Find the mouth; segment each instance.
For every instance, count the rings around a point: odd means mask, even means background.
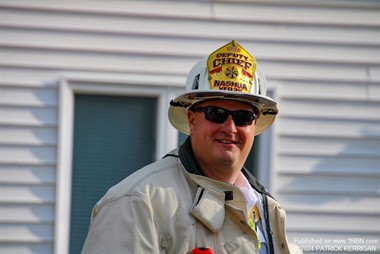
[[[217,141],[223,144],[231,145],[235,145],[239,143],[236,141],[230,140],[220,139]]]

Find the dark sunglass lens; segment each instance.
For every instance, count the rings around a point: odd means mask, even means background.
[[[205,115],[206,119],[207,119],[211,121],[218,123],[222,123],[227,119],[228,115],[228,114],[225,109],[214,107],[207,107],[205,111]]]
[[[235,111],[233,115],[233,118],[234,122],[237,126],[250,125],[251,125],[253,121],[255,118],[255,116],[253,112],[245,111]]]
[[[236,126],[238,126],[251,125],[253,121],[254,121],[256,117],[255,113],[248,111],[241,110],[239,111],[229,111],[225,109],[217,107],[209,106],[207,107],[201,107],[193,109],[194,111],[203,112],[204,112],[205,116],[206,119],[213,122],[221,124],[225,122],[229,115],[232,115],[233,120]]]

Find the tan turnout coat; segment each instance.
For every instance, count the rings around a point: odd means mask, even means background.
[[[137,171],[110,189],[106,194],[94,207],[89,230],[82,254],[157,253],[168,253],[172,254],[189,253],[196,247],[211,247],[214,253],[258,253],[258,246],[256,234],[249,226],[246,210],[246,201],[242,192],[235,186],[203,176],[197,167],[192,154],[189,140],[182,147],[173,151],[164,158]],[[246,170],[242,169],[247,178],[255,189],[261,194],[261,207],[260,211],[267,241],[270,248],[270,253],[291,253],[285,236],[285,212],[280,206]]]

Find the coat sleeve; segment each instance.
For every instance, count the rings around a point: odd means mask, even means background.
[[[129,195],[110,202],[103,206],[100,204],[94,207],[93,215],[89,231],[81,254],[98,254],[111,253],[115,254],[124,253],[162,253],[161,242],[161,238],[154,221],[153,212],[150,202],[139,196],[133,195]]]

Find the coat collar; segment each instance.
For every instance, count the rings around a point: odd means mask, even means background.
[[[179,157],[184,167],[188,173],[198,175],[204,176],[204,175],[194,156],[192,148],[191,143],[190,137],[188,137],[183,144],[179,147],[179,152],[178,150]],[[270,194],[261,183],[259,183],[257,179],[244,167],[241,170],[249,182],[252,187],[258,192],[262,194],[267,195],[273,198]]]

